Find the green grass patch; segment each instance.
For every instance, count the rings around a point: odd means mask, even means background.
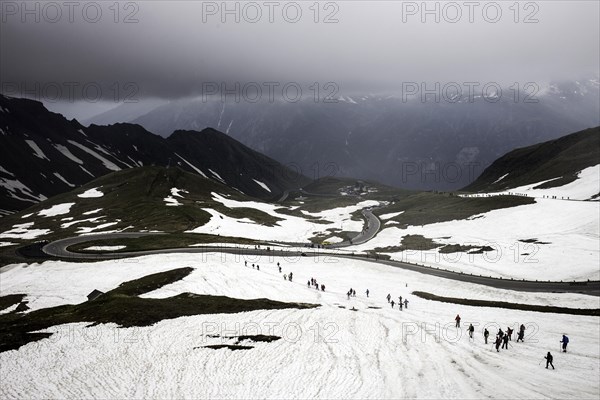
[[[24,294],[10,294],[12,295],[0,296],[0,311],[4,310],[14,305],[21,303],[23,299],[24,299],[26,295]]]
[[[261,242],[249,239],[223,236],[219,236],[204,234],[188,234],[175,233],[171,234],[167,234],[147,235],[136,238],[121,238],[92,240],[72,245],[67,249],[74,252],[91,253],[105,253],[105,251],[85,250],[87,248],[93,246],[127,246],[123,249],[110,252],[133,252],[138,251],[183,248],[196,244],[225,243],[248,244],[248,245],[261,244]]]
[[[15,313],[0,315],[0,352],[16,349],[30,342],[49,337],[52,333],[31,333],[57,325],[81,322],[96,324],[105,323],[115,323],[120,327],[149,326],[162,320],[194,315],[232,313],[271,309],[305,309],[317,307],[315,304],[287,303],[266,299],[254,299],[246,300],[220,296],[201,295],[190,293],[185,293],[165,299],[139,298],[139,295],[155,290],[163,286],[183,279],[192,272],[194,268],[186,267],[146,276],[142,278],[124,283],[94,300],[75,305],[66,305],[38,310],[25,314]]]
[[[535,199],[527,197],[515,196],[501,196],[474,198],[467,198],[447,193],[422,192],[398,198],[393,205],[375,211],[374,213],[379,216],[383,214],[404,211],[403,213],[390,219],[399,222],[399,227],[416,226],[455,220],[461,220],[494,210],[535,203]]]
[[[549,313],[596,316],[600,316],[600,309],[579,309],[562,307],[534,305],[527,304],[513,303],[498,301],[491,301],[460,298],[446,297],[439,296],[426,292],[416,291],[411,293],[418,297],[429,300],[470,306],[511,309]]]

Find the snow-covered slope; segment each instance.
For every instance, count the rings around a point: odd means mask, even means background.
[[[161,321],[150,327],[118,328],[113,324],[69,324],[48,329],[55,334],[49,338],[0,354],[0,396],[4,398],[92,398],[401,398],[548,398],[595,399],[599,397],[600,334],[597,317],[591,317],[462,306],[421,300],[411,295],[412,290],[426,290],[436,294],[527,303],[598,308],[597,298],[571,294],[526,294],[455,282],[361,261],[334,262],[330,259],[247,258],[248,263],[261,263],[260,272],[244,265],[244,259],[231,255],[170,255],[142,257],[119,262],[77,263],[52,262],[6,267],[0,281],[2,293],[25,293],[33,308],[80,302],[94,289],[108,291],[124,281],[186,265],[196,270],[184,279],[143,296],[159,299],[185,292],[220,295],[247,299],[265,297],[278,300],[318,303],[321,307],[304,311],[294,309],[194,316]],[[497,352],[483,342],[482,329],[487,326],[493,336],[498,328],[522,324],[527,325],[525,343],[511,343],[508,349]],[[222,336],[273,334],[282,338],[270,343],[242,342],[255,347],[249,350],[208,349],[201,346],[234,342]],[[389,293],[409,299],[408,310],[391,309],[384,297]],[[557,352],[562,333],[570,335],[569,353]],[[556,370],[545,370],[543,356],[553,351]],[[306,286],[311,276],[327,286],[325,293]],[[470,322],[476,326],[474,341],[469,339],[465,330]],[[463,328],[454,329],[454,315],[462,315]],[[294,282],[284,281],[281,274],[294,271]],[[345,293],[352,286],[358,295],[348,300]],[[276,263],[280,261],[283,272],[279,274]],[[363,292],[370,290],[369,299]]]

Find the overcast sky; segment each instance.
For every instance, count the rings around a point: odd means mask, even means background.
[[[71,10],[62,2],[30,2],[29,14],[19,2],[2,1],[0,37],[0,67],[3,93],[17,95],[26,90],[36,90],[42,99],[52,96],[57,86],[61,88],[60,100],[70,100],[70,96],[94,98],[97,88],[101,87],[103,100],[156,97],[170,99],[194,95],[211,90],[212,83],[235,84],[277,82],[281,86],[294,81],[306,88],[313,82],[335,82],[341,93],[395,92],[406,82],[494,82],[505,84],[580,78],[590,74],[598,74],[600,54],[599,1],[548,1],[520,2],[517,8],[512,1],[473,2],[471,7],[462,2],[428,2],[426,7],[439,13],[423,14],[422,2],[382,1],[348,1],[320,2],[316,8],[313,1],[281,2],[229,2],[227,7],[240,13],[225,14],[221,2],[177,1],[122,2],[117,13],[112,1],[92,3],[76,3]]]

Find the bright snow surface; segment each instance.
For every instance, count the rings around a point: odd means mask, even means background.
[[[78,197],[83,198],[98,198],[103,196],[105,194],[99,190],[97,189],[99,188],[93,188],[88,190],[83,193],[79,194]]]
[[[442,295],[578,307],[598,307],[597,298],[573,294],[535,294],[507,291],[437,278],[386,266],[352,260],[329,260],[269,258],[247,260],[261,265],[260,273],[232,255],[171,254],[83,264],[60,262],[14,266],[2,272],[1,293],[26,293],[33,309],[83,301],[94,288],[105,292],[128,280],[182,266],[191,266],[196,270],[184,279],[143,296],[161,298],[188,292],[246,298],[261,298],[322,304],[318,309],[257,311],[234,314],[203,315],[164,320],[150,327],[118,328],[112,323],[87,328],[88,323],[72,324],[50,328],[55,336],[0,354],[1,398],[90,398],[400,398],[598,398],[600,391],[598,383],[600,340],[597,317],[550,314],[501,309],[461,306],[418,299],[409,293],[413,290],[425,290]],[[523,323],[528,326],[524,343],[511,342],[509,349],[498,353],[483,342],[481,332],[487,323],[493,337],[498,323],[503,328]],[[247,351],[213,350],[200,346],[234,342],[209,335],[239,335],[243,334],[274,334],[283,338],[271,343],[245,343],[256,347]],[[384,298],[388,294],[407,297],[410,303],[407,310],[391,309]],[[326,293],[307,288],[306,281],[313,277],[327,286]],[[570,335],[569,353],[557,352],[562,333]],[[545,370],[543,357],[547,351],[553,352],[556,370]],[[284,281],[277,271],[276,262],[281,262],[284,273],[294,272],[294,282]],[[476,324],[475,341],[470,341],[465,330],[470,322]],[[462,330],[454,329],[454,315],[462,315]],[[352,286],[358,297],[347,300],[345,293]],[[363,293],[369,288],[370,298]]]
[[[405,229],[387,225],[371,240],[364,244],[348,248],[359,251],[399,245],[403,237],[409,235],[421,235],[443,245],[450,244],[481,246],[490,246],[494,251],[478,254],[456,253],[440,254],[438,249],[421,251],[413,250],[389,253],[393,259],[435,266],[451,270],[483,275],[510,277],[521,279],[559,280],[563,279],[574,280],[600,279],[600,250],[598,246],[600,239],[600,202],[590,202],[544,199],[537,198],[534,204],[495,210],[464,220],[457,220],[418,226],[409,226]],[[537,239],[538,243],[526,243],[521,240]]]
[[[188,232],[198,233],[218,234],[222,236],[245,237],[260,240],[272,240],[296,242],[305,242],[316,234],[325,233],[330,229],[360,232],[363,227],[363,220],[356,221],[351,219],[351,214],[358,210],[379,204],[370,200],[361,202],[356,205],[331,209],[316,213],[302,212],[307,215],[328,223],[316,223],[301,217],[287,215],[276,211],[282,206],[254,201],[239,201],[226,198],[216,193],[212,193],[213,199],[229,208],[250,208],[255,209],[280,219],[274,226],[263,225],[246,218],[239,219],[230,217],[213,209],[202,208],[212,216],[209,222]]]

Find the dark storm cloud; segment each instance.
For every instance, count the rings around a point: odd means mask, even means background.
[[[312,2],[229,2],[224,10],[222,2],[121,2],[117,12],[113,2],[28,2],[25,10],[22,2],[2,1],[0,66],[3,91],[8,94],[43,92],[40,96],[51,96],[59,89],[61,98],[86,96],[92,99],[100,91],[103,100],[152,97],[173,98],[195,95],[214,89],[213,83],[234,87],[235,82],[280,83],[297,82],[307,88],[312,83],[336,82],[342,93],[395,91],[406,81],[423,82],[544,82],[552,79],[571,78],[598,71],[599,47],[598,1],[550,1],[522,2],[516,11],[512,2],[477,2],[474,8],[467,7],[465,2],[427,2],[429,14],[422,7],[422,2],[367,1],[319,2],[318,13]]]

